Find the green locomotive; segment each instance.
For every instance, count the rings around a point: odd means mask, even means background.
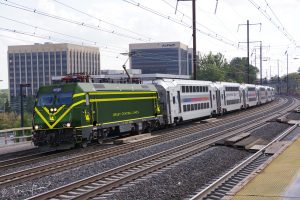
[[[40,87],[36,99],[33,117],[33,141],[36,146],[43,147],[54,147],[58,149],[72,148],[76,145],[86,146],[89,142],[96,142],[101,143],[106,138],[130,132],[145,132],[159,126],[162,120],[158,99],[158,93],[154,85],[132,84],[87,83],[68,83],[62,84]]]

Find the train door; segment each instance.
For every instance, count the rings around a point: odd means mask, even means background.
[[[177,95],[178,107],[178,112],[181,113],[182,112],[181,105],[181,98],[180,91],[177,91]]]
[[[218,88],[216,91],[216,98],[217,110],[216,111],[218,115],[221,111],[221,98],[220,91]]]
[[[246,108],[247,108],[246,101],[246,96],[245,92],[246,94],[245,89],[242,90],[243,103],[243,107]]]
[[[167,101],[166,99],[167,104],[167,108],[168,122],[169,124],[172,123],[171,108],[171,102],[170,91],[167,91]]]

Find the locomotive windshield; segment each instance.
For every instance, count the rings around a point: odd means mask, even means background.
[[[66,92],[68,93],[64,93],[48,94],[42,94],[38,96],[38,101],[37,106],[50,106],[57,105],[55,106],[63,105],[67,105],[72,103],[72,93],[70,92]]]

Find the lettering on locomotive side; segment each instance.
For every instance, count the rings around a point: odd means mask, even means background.
[[[134,115],[138,115],[139,113],[139,111],[135,110],[137,111],[129,111],[123,112],[113,113],[112,116],[114,117],[125,116]]]

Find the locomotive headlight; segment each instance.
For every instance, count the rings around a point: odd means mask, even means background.
[[[38,130],[39,126],[37,125],[35,125],[34,128],[36,130]]]
[[[57,108],[52,109],[54,110],[55,113],[57,110]]]
[[[55,110],[52,108],[50,108],[50,111],[53,112]]]
[[[67,127],[71,127],[71,124],[69,123],[66,124]]]

